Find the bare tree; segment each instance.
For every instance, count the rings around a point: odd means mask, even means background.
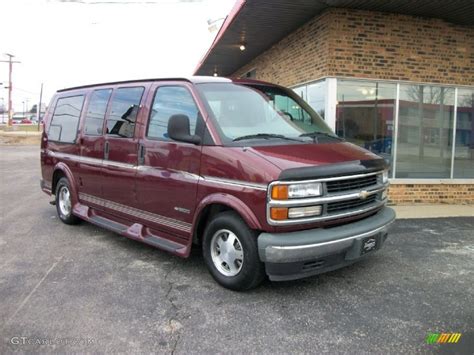
[[[458,95],[458,107],[474,107],[474,93],[470,95]]]
[[[443,87],[434,86],[414,85],[410,85],[406,91],[406,93],[409,99],[415,102],[419,102],[427,104],[445,104],[448,102],[452,102],[454,97],[454,90],[447,90]]]

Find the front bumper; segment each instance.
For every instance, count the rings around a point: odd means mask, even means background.
[[[395,219],[395,213],[392,208],[385,207],[374,215],[359,221],[336,227],[315,229],[286,233],[261,233],[258,238],[258,247],[260,259],[265,263],[266,271],[271,280],[278,281],[297,279],[333,270],[350,264],[365,256],[362,247],[367,238],[372,238],[375,242],[375,250],[380,249],[387,238],[388,227]]]

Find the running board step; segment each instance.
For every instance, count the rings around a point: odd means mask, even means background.
[[[141,224],[137,223],[130,225],[123,224],[112,220],[106,217],[95,214],[94,210],[84,205],[78,203],[74,206],[73,213],[83,219],[97,226],[107,229],[131,239],[139,241],[182,257],[187,256],[189,252],[188,245],[176,242],[159,236],[153,233]]]
[[[185,245],[180,244],[157,236],[151,235],[147,235],[141,240],[144,242],[148,244],[159,248],[169,252],[176,253],[180,253],[179,249],[185,248]]]
[[[128,227],[122,224],[115,222],[103,217],[99,216],[95,215],[97,216],[93,216],[89,217],[89,221],[92,223],[104,228],[109,229],[117,233],[118,233],[122,234],[126,232]]]

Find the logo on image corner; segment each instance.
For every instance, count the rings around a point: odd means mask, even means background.
[[[462,335],[461,333],[429,333],[426,338],[426,343],[428,344],[432,344],[439,343],[437,344],[454,343],[458,343]]]

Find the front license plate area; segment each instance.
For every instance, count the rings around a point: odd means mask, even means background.
[[[370,237],[367,237],[362,240],[361,247],[361,255],[368,253],[376,249],[377,247],[378,241],[375,235]]]

